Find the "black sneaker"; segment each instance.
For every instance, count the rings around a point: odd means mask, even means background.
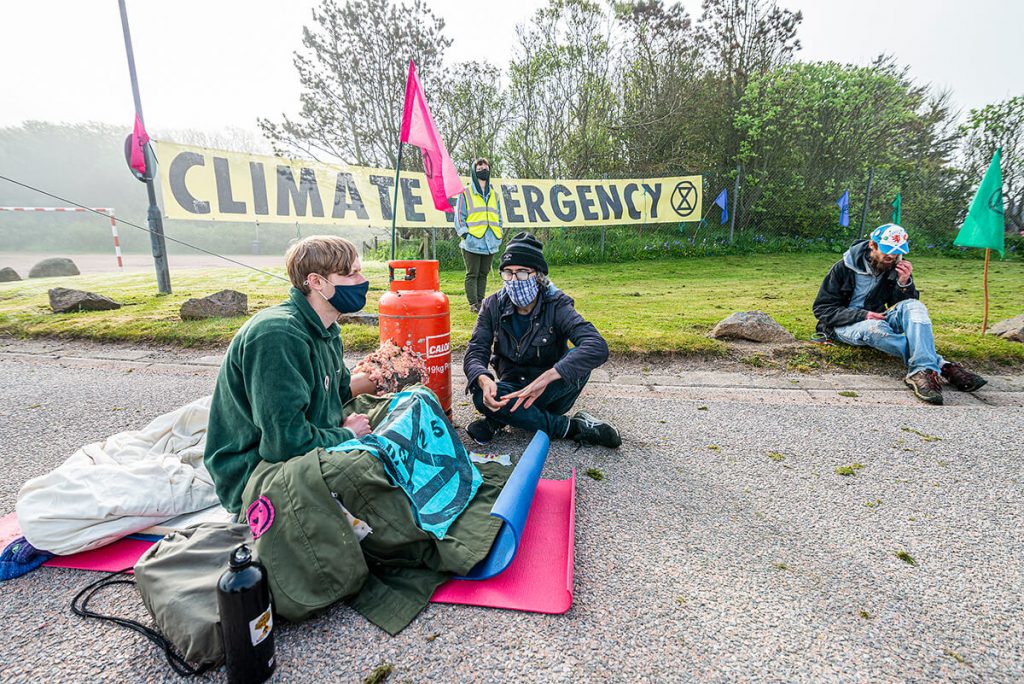
[[[621,438],[617,430],[610,424],[600,420],[585,411],[579,411],[571,419],[575,424],[576,432],[572,439],[583,444],[594,444],[617,449],[621,444]]]
[[[923,370],[905,378],[905,382],[913,391],[918,398],[929,403],[937,405],[943,405],[943,400],[941,384],[938,373],[931,370]]]
[[[950,362],[942,366],[941,373],[942,377],[944,378],[957,389],[964,392],[974,392],[987,384],[987,380],[958,363]]]
[[[490,444],[494,437],[501,429],[500,425],[496,427],[489,421],[485,418],[481,418],[469,423],[466,428],[467,433],[478,445],[485,446]]]

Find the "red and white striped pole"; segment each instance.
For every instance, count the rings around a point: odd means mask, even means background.
[[[79,207],[0,207],[0,211],[20,212],[98,212],[109,216],[111,220],[111,228],[118,268],[123,269],[123,261],[119,241],[119,237],[116,225],[116,221],[113,208],[94,208],[90,209]]]
[[[123,260],[119,240],[119,236],[117,228],[116,219],[114,215],[114,210],[110,208],[109,212],[111,221],[111,230],[114,246],[117,264],[119,269],[123,269]]]

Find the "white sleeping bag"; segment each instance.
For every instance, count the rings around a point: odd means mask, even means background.
[[[81,448],[54,471],[26,482],[18,494],[16,513],[23,535],[35,547],[61,556],[99,547],[177,516],[220,504],[203,460],[211,397],[205,397],[155,419],[141,430],[124,432]]]

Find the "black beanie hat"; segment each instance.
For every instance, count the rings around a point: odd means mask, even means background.
[[[499,268],[503,268],[510,264],[532,268],[546,275],[548,271],[548,266],[544,258],[542,243],[533,235],[527,232],[520,232],[511,238],[501,257]]]

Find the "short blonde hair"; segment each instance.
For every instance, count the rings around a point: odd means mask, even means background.
[[[328,235],[316,235],[302,239],[291,246],[286,253],[285,258],[286,268],[292,285],[307,295],[310,291],[307,280],[309,274],[316,273],[325,277],[335,273],[349,274],[358,256],[356,248],[351,242],[341,237]]]

